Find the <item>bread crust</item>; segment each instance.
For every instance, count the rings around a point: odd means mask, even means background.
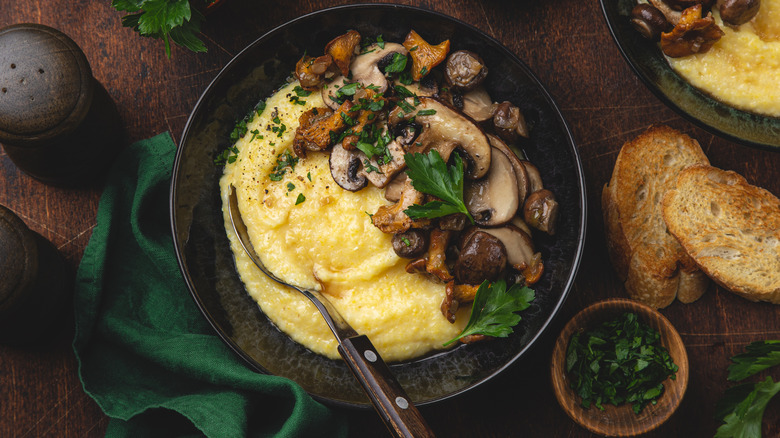
[[[709,283],[707,278],[667,229],[661,210],[661,203],[666,192],[674,187],[677,176],[683,168],[696,164],[709,164],[708,159],[694,139],[678,131],[664,125],[653,125],[637,137],[623,145],[617,159],[610,182],[604,186],[602,193],[602,208],[609,256],[630,297],[656,308],[666,307],[677,298],[686,303],[695,302],[706,290]]]
[[[674,188],[665,195],[662,206],[663,216],[671,232],[677,239],[695,262],[707,275],[724,288],[753,301],[763,301],[780,304],[780,200],[765,189],[751,185],[740,174],[704,165],[689,167],[681,173]]]

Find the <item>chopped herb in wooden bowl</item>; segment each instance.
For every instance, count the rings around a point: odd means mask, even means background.
[[[556,341],[551,362],[551,376],[554,393],[560,405],[570,418],[586,429],[603,436],[630,437],[647,433],[664,423],[678,408],[686,390],[688,381],[688,361],[685,346],[671,323],[659,311],[631,299],[616,298],[595,303],[580,311],[567,323]]]
[[[583,333],[575,333],[572,337],[566,354],[566,372],[569,373],[571,386],[582,399],[582,406],[588,408],[592,405],[603,410],[603,403],[618,405],[630,402],[636,415],[649,403],[655,404],[664,391],[663,382],[668,378],[675,379],[678,368],[674,363],[667,350],[661,345],[659,332],[642,322],[635,313],[625,313],[616,319],[607,321],[594,328]]]

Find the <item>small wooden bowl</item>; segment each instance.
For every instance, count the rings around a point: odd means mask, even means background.
[[[689,374],[687,353],[680,337],[672,325],[661,313],[646,305],[627,299],[611,299],[596,303],[584,309],[568,322],[557,339],[552,356],[551,373],[553,388],[559,404],[573,420],[590,431],[604,436],[621,437],[633,436],[648,432],[656,428],[668,419],[678,407],[686,390]],[[583,332],[603,322],[615,318],[626,312],[633,312],[646,324],[659,332],[661,344],[667,349],[678,369],[675,380],[667,379],[664,383],[665,390],[655,405],[649,403],[638,416],[634,413],[630,404],[616,406],[605,404],[603,411],[594,406],[589,409],[582,408],[580,397],[571,389],[569,378],[565,370],[566,354],[570,339],[575,332]]]

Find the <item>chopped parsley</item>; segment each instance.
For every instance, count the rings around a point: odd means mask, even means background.
[[[384,71],[386,74],[399,73],[403,72],[406,68],[407,64],[407,56],[396,52],[393,55],[391,62],[385,67]]]
[[[626,403],[632,404],[633,412],[638,415],[648,403],[656,404],[658,399],[664,392],[663,382],[668,378],[675,379],[678,368],[667,351],[660,343],[660,333],[638,319],[637,314],[628,312],[612,320],[607,321],[583,333],[577,333],[573,335],[567,350],[566,367],[572,389],[580,396],[582,406],[588,410],[592,404],[603,411],[603,404],[620,405]]]
[[[298,162],[299,158],[294,156],[287,148],[286,150],[277,156],[277,162],[273,169],[271,174],[269,174],[269,178],[273,181],[280,181],[285,174],[288,168],[293,171]]]
[[[305,196],[301,193],[299,193],[297,198],[296,199],[295,205],[298,205],[302,203],[306,200]]]

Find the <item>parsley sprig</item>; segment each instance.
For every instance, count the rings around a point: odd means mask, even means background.
[[[491,284],[487,281],[483,282],[478,289],[473,302],[470,318],[463,331],[455,338],[444,344],[446,346],[466,336],[477,334],[495,337],[507,337],[513,332],[512,328],[521,321],[521,316],[516,313],[527,309],[535,297],[534,291],[528,287],[514,284],[507,291],[505,282],[501,280]]]
[[[465,204],[463,196],[463,187],[464,169],[462,160],[458,154],[454,154],[454,165],[448,166],[434,148],[426,154],[408,153],[403,156],[407,166],[407,174],[411,178],[412,184],[417,191],[434,196],[440,200],[428,202],[424,205],[415,204],[406,209],[405,213],[413,220],[424,218],[435,218],[457,213],[464,213],[473,224],[474,221]]]
[[[197,9],[193,8],[190,0],[112,0],[112,5],[116,10],[130,13],[122,18],[123,26],[131,28],[138,32],[141,36],[161,39],[164,43],[166,55],[171,58],[171,41],[195,52],[206,52],[207,50],[203,42],[197,37],[204,17]],[[204,5],[212,2],[215,0],[201,0]]]
[[[764,412],[769,402],[780,390],[780,382],[774,382],[771,376],[767,376],[765,380],[755,383],[744,383],[730,388],[725,391],[723,397],[716,406],[716,418],[723,422],[716,432],[715,438],[748,437],[761,437],[762,421]],[[739,381],[772,367],[780,364],[780,340],[769,340],[754,342],[746,346],[746,352],[732,357],[732,363],[729,368],[728,380]]]

